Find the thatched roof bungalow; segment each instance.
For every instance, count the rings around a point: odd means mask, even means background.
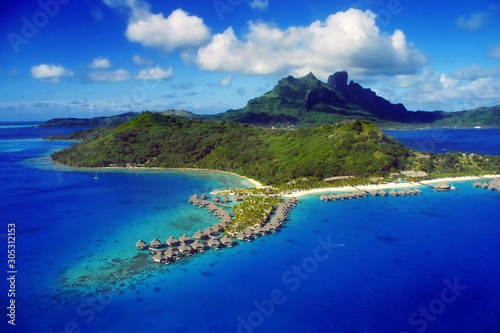
[[[162,252],[158,252],[153,256],[153,260],[158,263],[160,263],[164,261],[165,260],[165,256],[162,254],[160,253]]]
[[[159,248],[163,246],[163,245],[160,240],[159,241],[156,237],[150,244],[152,248]]]
[[[434,189],[437,191],[446,191],[451,189],[451,187],[447,182],[443,181],[434,186]]]
[[[222,246],[221,242],[216,238],[210,238],[207,242],[208,245],[212,248],[219,250]]]
[[[183,244],[181,245],[180,245],[178,249],[179,249],[180,252],[184,254],[191,255],[193,252],[193,250],[189,245]]]
[[[180,241],[181,242],[187,244],[193,241],[192,240],[192,239],[185,234],[181,235],[179,239]]]
[[[208,235],[205,235],[205,233],[203,231],[199,230],[194,234],[193,238],[198,239],[204,239],[208,238]]]
[[[164,253],[165,256],[169,258],[175,259],[179,258],[179,253],[177,249],[175,248],[168,248]]]
[[[220,240],[220,241],[224,246],[228,247],[232,247],[234,242],[231,238],[226,235],[224,235]]]
[[[204,234],[209,236],[213,234],[214,232],[211,227],[207,227],[203,232]]]
[[[148,247],[148,246],[142,239],[140,240],[136,243],[136,247],[141,250],[147,249]]]
[[[205,250],[205,245],[197,240],[191,244],[192,249],[193,249],[199,252],[204,252]]]
[[[167,244],[171,246],[176,246],[180,245],[180,242],[172,236],[170,236],[166,241]]]

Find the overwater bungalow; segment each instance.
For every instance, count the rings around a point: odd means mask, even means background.
[[[152,248],[158,248],[162,247],[163,243],[162,245],[161,241],[156,238],[150,243],[150,244]]]
[[[192,240],[192,239],[185,234],[184,234],[182,235],[181,235],[179,239],[181,243],[187,244],[193,241]]]
[[[205,251],[205,245],[199,241],[197,240],[195,240],[191,245],[192,249],[197,251],[201,253]]]
[[[207,241],[207,245],[208,245],[212,248],[219,250],[222,246],[221,242],[216,238],[211,238]]]
[[[166,241],[167,244],[171,246],[176,246],[180,245],[180,242],[172,236],[170,236]]]
[[[337,196],[336,195],[332,193],[332,195],[331,193],[328,197],[328,199],[332,201],[336,201],[337,200]]]
[[[320,196],[320,200],[324,201],[325,202],[329,201],[329,197],[324,194]]]
[[[451,187],[447,182],[443,181],[434,186],[434,190],[437,191],[447,191],[451,189]]]
[[[205,235],[203,231],[199,230],[194,234],[193,238],[198,239],[204,239],[208,238],[208,235]]]
[[[166,258],[165,257],[161,252],[157,252],[153,257],[153,259],[155,262],[162,263],[164,262]]]
[[[206,235],[209,236],[213,234],[215,232],[210,228],[212,227],[208,227],[202,232]]]
[[[214,196],[212,199],[213,202],[215,203],[219,203],[220,202],[220,198],[218,196]]]
[[[243,232],[245,232],[247,238],[245,240],[248,242],[252,241],[255,237],[256,237],[254,232],[250,229],[247,229]]]
[[[220,208],[216,205],[214,205],[216,204],[212,202],[210,203],[206,206],[206,209],[212,212],[214,212],[218,209]]]
[[[237,233],[236,236],[237,239],[243,241],[247,241],[248,237],[244,231],[241,231]]]
[[[224,231],[224,227],[221,226],[221,223],[217,224],[216,224],[211,227],[212,230],[216,232],[222,232]]]
[[[224,216],[227,212],[222,208],[218,208],[214,213],[215,215],[219,217]]]
[[[220,200],[224,203],[226,203],[230,202],[230,200],[228,196],[226,195]]]
[[[384,197],[387,195],[387,192],[383,190],[381,190],[377,193],[381,196]]]
[[[267,224],[277,229],[278,228],[280,228],[282,226],[281,223],[280,223],[276,221],[271,221],[271,223]]]
[[[254,227],[253,228],[253,233],[254,237],[258,237],[265,234],[265,230],[259,225],[258,225]]]
[[[393,197],[397,196],[397,192],[393,190],[391,190],[390,192],[389,190],[389,195],[393,196]]]
[[[183,244],[179,246],[178,250],[182,253],[187,255],[191,255],[193,254],[193,250],[189,245]]]
[[[208,197],[204,192],[201,197],[202,200],[206,200]]]
[[[274,233],[276,232],[276,228],[275,226],[270,224],[267,224],[263,227],[267,234],[268,233]]]
[[[400,190],[396,193],[401,196],[405,196],[406,195],[406,191],[404,190]]]
[[[492,180],[488,183],[488,188],[491,190],[499,190],[500,192],[500,178],[496,178]]]
[[[372,191],[369,191],[369,194],[372,196],[377,196],[380,194],[376,191],[374,190],[370,190]]]
[[[136,243],[136,247],[140,250],[144,250],[148,248],[148,246],[142,239],[140,240]]]
[[[193,203],[198,200],[199,200],[199,198],[197,194],[193,194],[189,199],[188,202]]]
[[[177,249],[172,247],[170,248],[168,248],[165,252],[164,250],[164,255],[168,258],[170,258],[174,260],[179,259],[179,253]]]
[[[220,241],[224,246],[228,247],[232,247],[234,242],[231,238],[226,235],[224,235],[220,240]]]

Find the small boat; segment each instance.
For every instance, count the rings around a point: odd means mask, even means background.
[[[99,179],[98,174],[97,176],[97,172],[96,171],[94,178],[95,180]]]

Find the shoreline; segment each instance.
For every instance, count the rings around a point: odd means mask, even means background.
[[[487,175],[478,175],[470,176],[450,177],[438,178],[430,180],[424,180],[417,182],[395,182],[379,184],[351,186],[315,188],[306,190],[295,190],[288,194],[282,194],[281,197],[299,197],[328,192],[352,192],[362,190],[368,191],[375,190],[400,189],[410,187],[416,187],[429,184],[443,182],[452,182],[457,181],[457,182],[483,179],[500,178],[500,175],[489,174]],[[245,176],[239,175],[233,172],[212,169],[200,168],[172,168],[152,167],[148,168],[140,167],[100,167],[94,168],[68,167],[77,170],[123,170],[146,171],[150,170],[171,171],[202,171],[223,173],[245,179],[257,189],[266,188],[263,184],[256,180]],[[209,193],[216,195],[221,191],[216,190]]]
[[[98,169],[107,170],[132,170],[136,171],[141,170],[147,171],[148,170],[153,170],[176,171],[203,171],[223,173],[232,175],[244,179],[254,186],[254,187],[258,189],[267,187],[258,181],[245,176],[239,175],[233,172],[226,171],[213,169],[199,168],[173,168],[151,167],[146,168],[142,167],[107,167],[85,168],[78,168],[76,169],[100,170]]]
[[[473,176],[451,177],[440,178],[431,180],[425,180],[418,182],[387,183],[374,185],[347,186],[341,187],[329,187],[298,191],[294,191],[289,194],[280,195],[283,197],[300,197],[308,195],[317,194],[327,192],[351,192],[361,190],[369,191],[374,190],[382,190],[402,188],[415,187],[446,181],[447,182],[452,182],[457,181],[457,182],[481,179],[490,178],[500,178],[500,175],[486,175],[482,176]]]

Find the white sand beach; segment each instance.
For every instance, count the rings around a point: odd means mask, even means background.
[[[430,184],[437,183],[445,181],[452,185],[453,182],[467,181],[472,180],[483,179],[500,178],[500,175],[485,175],[481,176],[472,176],[454,177],[440,178],[431,180],[427,180],[419,182],[395,182],[373,185],[362,185],[354,187],[350,186],[340,187],[333,187],[319,188],[307,190],[300,190],[294,191],[290,194],[281,195],[284,197],[299,197],[314,194],[329,192],[350,192],[360,190],[364,190],[368,191],[373,190],[383,190],[403,188],[414,187],[422,186],[422,184]]]

